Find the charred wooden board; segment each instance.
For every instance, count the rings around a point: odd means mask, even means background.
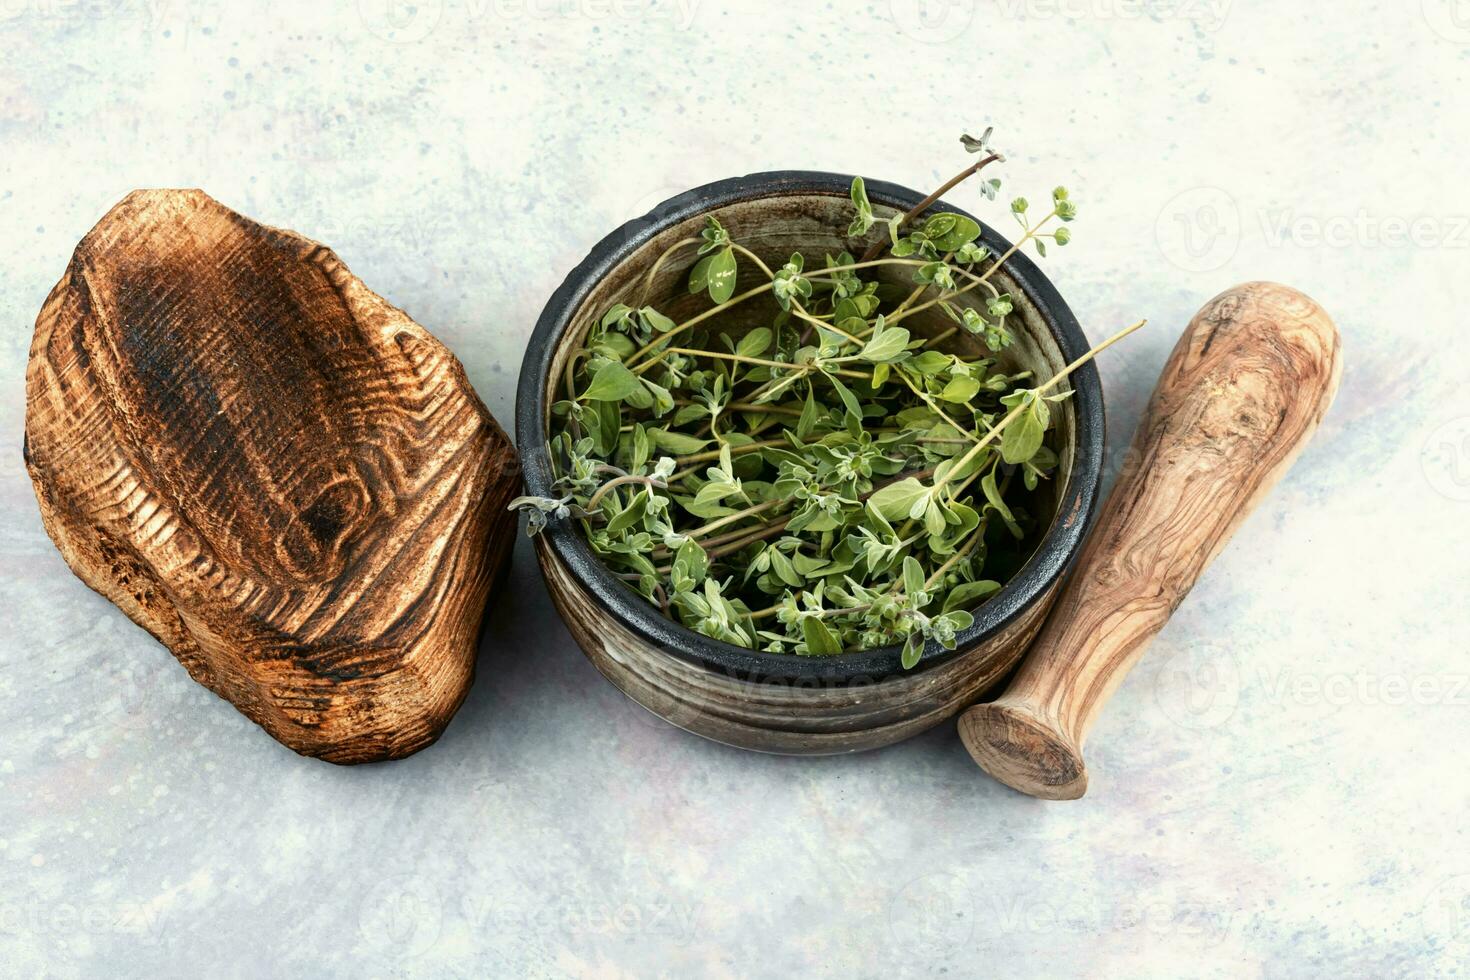
[[[27,373],[26,458],[46,529],[75,573],[167,646],[192,675],[296,752],[344,764],[403,757],[434,742],[462,702],[472,681],[479,626],[489,589],[516,536],[506,504],[520,482],[514,448],[470,386],[457,359],[421,326],[363,285],[324,245],[244,218],[198,190],[149,190],[130,193],[85,236],[38,317]]]

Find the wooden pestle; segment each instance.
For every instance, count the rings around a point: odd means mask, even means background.
[[[1276,283],[1252,282],[1230,288],[1197,312],[1175,347],[1137,429],[1128,459],[1052,613],[1005,693],[997,701],[968,708],[958,722],[962,740],[980,767],[1020,792],[1047,799],[1081,798],[1089,781],[1080,749],[1102,706],[1238,526],[1288,468],[1322,419],[1337,389],[1341,373],[1340,342],[1335,326],[1320,306],[1300,292]]]

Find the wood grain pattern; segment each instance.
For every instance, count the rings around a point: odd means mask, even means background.
[[[130,193],[84,238],[38,317],[27,374],[26,458],[47,530],[76,574],[165,644],[191,674],[295,751],[341,764],[402,757],[434,742],[469,690],[485,598],[514,538],[513,518],[504,508],[519,479],[514,448],[472,390],[457,359],[426,331],[362,284],[330,250],[299,235],[254,223],[199,191],[153,190]]]
[[[1087,788],[1087,772],[1080,750],[1102,706],[1237,527],[1287,469],[1314,432],[1336,392],[1341,372],[1340,341],[1334,324],[1316,303],[1295,290],[1274,283],[1252,282],[1225,291],[1200,310],[1176,345],[1136,433],[1128,461],[1052,614],[1007,691],[997,701],[972,708],[959,720],[960,736],[977,762],[998,779],[1033,796],[1057,799],[1079,798]]]

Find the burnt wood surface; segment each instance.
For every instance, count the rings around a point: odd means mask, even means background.
[[[37,318],[27,374],[26,457],[46,529],[75,573],[165,644],[190,674],[296,752],[343,764],[402,757],[433,743],[463,701],[473,676],[477,637],[486,597],[516,535],[506,504],[520,482],[514,448],[468,383],[459,361],[429,333],[354,277],[330,249],[294,233],[257,224],[196,190],[149,190],[130,193],[86,235]]]

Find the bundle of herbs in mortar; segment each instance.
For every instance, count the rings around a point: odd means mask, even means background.
[[[957,633],[974,622],[970,610],[1000,589],[1033,550],[1038,518],[1032,498],[1059,463],[1045,439],[1065,377],[1101,350],[1143,324],[1134,324],[1040,384],[1027,370],[1006,374],[995,356],[965,358],[944,348],[962,330],[995,355],[1011,344],[1012,297],[991,282],[1009,258],[1028,243],[1044,257],[1048,242],[1066,246],[1077,210],[1065,187],[1053,190],[1050,210],[1037,220],[1024,197],[1009,203],[1022,232],[1008,252],[992,256],[972,218],[948,212],[919,217],[944,193],[1003,156],[988,149],[988,134],[965,147],[984,156],[910,211],[887,221],[887,236],[856,258],[848,252],[809,257],[797,252],[774,270],[712,216],[699,237],[672,244],[642,278],[644,291],[664,264],[693,251],[687,286],[713,305],[679,323],[649,305],[615,304],[594,324],[564,373],[565,398],[554,403],[550,452],[564,497],[519,497],[511,506],[528,510],[533,535],[550,519],[577,520],[590,547],[631,587],[684,626],[721,641],[756,650],[819,656],[902,643],[902,666],[916,665],[927,640],[953,650]],[[860,176],[852,181],[850,239],[863,239],[877,221]],[[726,331],[727,312],[745,302],[770,305],[769,325]],[[911,333],[904,321],[930,310],[947,315],[950,325],[927,338]],[[880,268],[904,270],[913,283],[897,292],[872,278]],[[741,262],[760,270],[762,284],[735,294]],[[980,191],[994,201],[1001,182],[989,178]]]

